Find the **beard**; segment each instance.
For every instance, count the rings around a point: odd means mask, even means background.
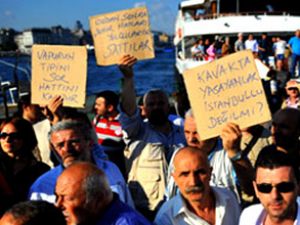
[[[160,109],[156,109],[156,110],[151,111],[150,115],[148,117],[149,122],[154,125],[164,125],[167,121],[168,123],[168,116],[164,111]]]

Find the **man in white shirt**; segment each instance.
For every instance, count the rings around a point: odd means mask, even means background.
[[[172,175],[180,191],[177,195],[162,205],[155,219],[154,223],[158,225],[166,225],[185,224],[192,225],[197,224],[202,225],[213,224],[232,225],[237,224],[240,213],[240,209],[236,198],[232,192],[224,188],[212,187],[209,185],[212,169],[209,164],[207,156],[205,152],[193,147],[185,147],[178,151],[174,159],[174,169]]]
[[[252,182],[257,196],[261,203],[250,206],[243,211],[240,220],[240,225],[268,225],[272,224],[281,225],[295,225],[300,224],[300,206],[296,199],[299,187],[299,172],[297,164],[297,158],[276,149],[275,145],[264,147],[261,151],[256,162],[256,176],[255,181]]]
[[[248,38],[245,42],[245,49],[248,49],[252,51],[255,56],[257,56],[258,52],[258,43],[256,39],[255,40],[253,34],[249,34]]]

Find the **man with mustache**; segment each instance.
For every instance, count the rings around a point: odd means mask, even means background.
[[[185,224],[189,225],[200,224],[215,224],[230,225],[237,224],[239,219],[240,211],[239,205],[236,198],[231,191],[223,188],[213,187],[209,185],[212,169],[209,164],[206,153],[196,148],[190,147],[185,147],[178,151],[174,159],[174,169],[172,175],[180,191],[176,196],[163,204],[158,213],[154,222],[154,223],[158,225],[162,224],[166,225]]]
[[[155,217],[156,212],[164,198],[164,194],[166,186],[166,173],[169,161],[175,149],[184,145],[185,141],[184,135],[182,127],[176,125],[168,120],[169,110],[170,109],[167,95],[161,90],[157,89],[148,91],[144,96],[143,101],[143,110],[145,114],[146,120],[141,116],[141,112],[136,105],[136,98],[134,81],[133,66],[137,60],[134,56],[126,55],[121,58],[119,66],[124,78],[121,96],[121,109],[120,120],[124,133],[125,143],[128,145],[125,151],[125,155],[128,171],[128,182],[131,193],[135,202],[136,208],[151,220]]]
[[[196,123],[192,109],[190,109],[185,113],[184,130],[187,143],[188,146],[196,148],[200,151],[205,152],[208,156],[210,165],[213,169],[210,184],[219,187],[224,187],[234,192],[242,206],[246,202],[241,200],[241,191],[250,196],[254,196],[254,191],[252,185],[252,177],[254,177],[254,170],[249,160],[245,157],[238,156],[241,152],[240,145],[242,138],[242,132],[238,125],[233,123],[227,123],[223,128],[220,137],[216,137],[206,140],[202,140],[198,132]],[[170,174],[170,170],[172,172],[173,160],[177,153],[175,152],[170,162],[169,170],[168,185],[166,196],[168,199],[175,195],[177,191],[177,187],[174,183],[174,179]]]
[[[256,173],[255,181],[253,183],[256,195],[260,201],[260,204],[256,204],[248,207],[242,212],[239,225],[254,225],[258,224],[271,225],[275,224],[278,225],[286,225],[299,224],[300,218],[300,205],[298,200],[297,202],[297,196],[299,189],[299,181],[298,158],[293,155],[278,150],[275,145],[270,145],[261,150],[257,159],[255,167]]]

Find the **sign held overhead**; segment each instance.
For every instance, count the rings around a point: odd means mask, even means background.
[[[86,90],[87,68],[87,52],[86,47],[76,46],[46,45],[34,45],[32,48],[32,65],[31,100],[33,104],[39,104],[46,105],[53,97],[58,95],[62,96],[64,106],[76,107],[83,108],[85,103]]]
[[[90,17],[90,22],[91,32],[93,37],[97,62],[98,65],[106,66],[109,65],[118,64],[120,58],[124,55],[129,54],[134,56],[138,59],[149,59],[155,57],[153,39],[149,24],[148,12],[146,7],[140,7],[107,14],[99,15]]]
[[[246,50],[222,58],[209,63],[184,72],[184,79],[191,105],[196,120],[197,128],[202,140],[208,139],[220,135],[222,127],[228,122],[232,122],[236,123],[242,128],[258,124],[271,120],[271,116],[261,80],[255,64],[254,58],[251,51]]]

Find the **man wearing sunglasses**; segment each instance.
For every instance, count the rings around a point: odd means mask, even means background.
[[[259,155],[255,165],[256,175],[255,180],[253,184],[257,198],[259,199],[261,203],[250,206],[243,211],[240,220],[240,225],[277,225],[300,224],[300,204],[296,201],[297,197],[299,180],[299,173],[298,164],[295,157],[286,153],[277,150],[275,145],[264,147]]]
[[[287,108],[285,107],[292,108],[300,109],[300,94],[299,90],[300,84],[295,80],[289,80],[286,84],[285,90],[286,90],[287,97],[283,102],[281,108]]]

